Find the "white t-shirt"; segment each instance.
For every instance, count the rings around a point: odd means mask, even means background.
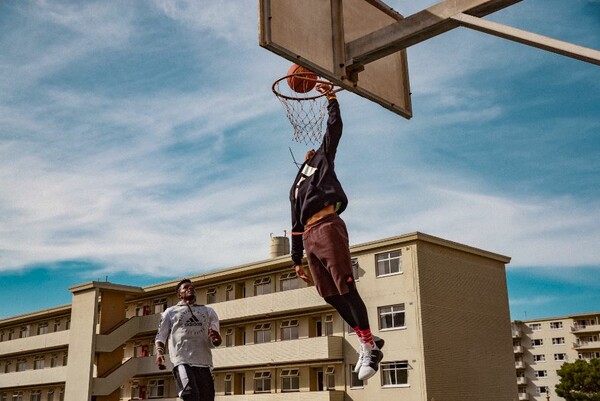
[[[188,364],[192,366],[206,366],[212,368],[212,351],[213,345],[208,334],[208,328],[219,332],[219,321],[216,312],[211,308],[204,305],[189,305],[183,301],[166,309],[161,316],[161,320],[155,340],[164,344],[168,338],[169,357],[174,366],[182,364]]]

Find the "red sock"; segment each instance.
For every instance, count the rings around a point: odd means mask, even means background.
[[[359,330],[360,332],[360,339],[361,337],[363,343],[366,344],[368,343],[369,344],[372,346],[374,346],[374,342],[372,336],[371,331],[369,328],[364,330]]]

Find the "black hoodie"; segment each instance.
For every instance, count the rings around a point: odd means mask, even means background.
[[[346,208],[348,201],[347,197],[334,171],[334,161],[337,149],[342,133],[342,123],[339,106],[337,99],[330,99],[327,107],[329,115],[326,132],[321,145],[312,157],[301,166],[292,186],[290,192],[292,227],[292,249],[291,254],[294,264],[301,264],[304,248],[302,238],[304,227],[309,218],[328,205],[334,205],[338,214],[342,213]]]

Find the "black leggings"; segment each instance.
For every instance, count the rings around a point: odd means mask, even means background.
[[[370,328],[366,306],[356,289],[351,289],[348,293],[340,295],[336,295],[325,297],[324,300],[335,308],[345,322],[353,328],[357,326],[361,330],[365,330]]]

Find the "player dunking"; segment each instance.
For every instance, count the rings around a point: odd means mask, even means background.
[[[383,355],[380,349],[383,345],[383,340],[372,336],[366,307],[358,292],[353,278],[348,235],[345,223],[339,216],[346,208],[348,200],[334,170],[334,161],[337,149],[342,133],[342,122],[339,105],[335,95],[327,92],[331,88],[320,83],[316,89],[322,93],[327,93],[329,116],[326,130],[322,143],[317,151],[309,150],[290,190],[292,229],[292,258],[297,276],[308,283],[313,282],[302,267],[303,250],[305,250],[310,272],[318,292],[326,302],[333,306],[344,320],[354,329],[360,341],[360,350],[359,359],[355,367],[359,380],[365,380],[375,375]]]

